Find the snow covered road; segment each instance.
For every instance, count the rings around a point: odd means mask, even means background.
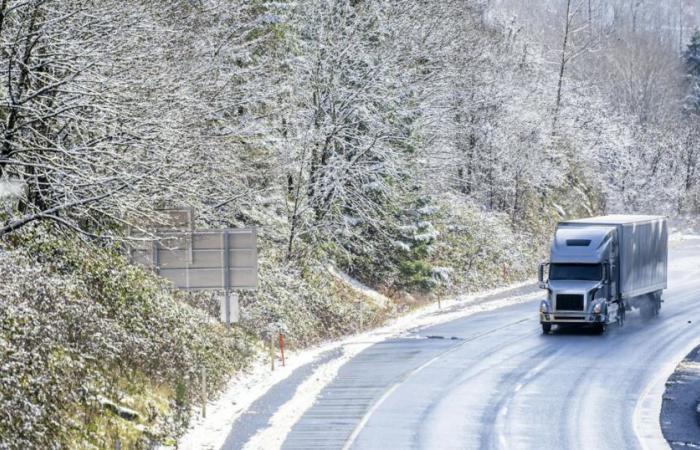
[[[513,286],[467,295],[443,301],[441,309],[437,304],[428,305],[392,321],[384,327],[300,351],[287,352],[287,366],[270,373],[269,362],[262,361],[249,372],[241,374],[232,379],[224,395],[207,405],[207,419],[200,418],[196,410],[195,419],[187,433],[179,441],[178,448],[188,450],[202,450],[252,448],[279,448],[292,427],[313,404],[320,391],[335,378],[340,367],[372,345],[402,336],[414,335],[414,330],[519,303],[528,302],[541,297],[541,293],[530,281]]]
[[[283,448],[347,448],[370,449],[394,448],[541,449],[610,449],[663,448],[666,444],[659,440],[657,387],[667,373],[700,339],[700,241],[684,241],[673,246],[670,261],[670,283],[660,318],[644,321],[637,312],[630,314],[624,328],[613,326],[602,336],[576,330],[560,331],[547,336],[541,334],[536,315],[537,300],[461,318],[422,329],[414,334],[382,341],[366,349],[341,368],[333,382],[324,388],[314,404],[291,429],[282,443]]]

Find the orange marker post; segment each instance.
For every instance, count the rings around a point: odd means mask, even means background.
[[[282,333],[280,333],[279,336],[279,342],[281,354],[282,365],[284,368],[285,364],[284,347],[284,337]]]

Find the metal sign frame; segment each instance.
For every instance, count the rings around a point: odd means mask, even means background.
[[[238,228],[236,229],[210,230],[199,230],[192,233],[173,232],[163,233],[161,240],[152,242],[150,250],[143,247],[132,250],[132,261],[151,268],[159,275],[171,280],[177,288],[187,290],[257,290],[257,230],[253,228]]]
[[[160,223],[156,221],[150,224],[155,236],[160,236],[160,240],[142,241],[130,249],[131,262],[150,268],[158,275],[170,280],[178,289],[189,290],[223,290],[225,294],[220,306],[221,318],[230,328],[231,323],[239,320],[240,314],[238,297],[233,290],[256,290],[258,285],[257,262],[257,228],[253,227],[212,230],[195,230],[194,225],[195,220],[193,208],[162,209],[158,212],[168,215],[170,223]]]

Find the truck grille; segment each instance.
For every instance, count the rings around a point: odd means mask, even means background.
[[[556,310],[567,311],[584,311],[584,299],[583,295],[577,294],[561,294],[556,296]]]

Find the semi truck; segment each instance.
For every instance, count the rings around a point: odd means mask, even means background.
[[[547,290],[547,297],[540,302],[539,313],[543,333],[548,334],[554,325],[574,324],[593,327],[600,333],[605,332],[608,323],[615,322],[622,326],[628,311],[639,309],[644,317],[649,318],[658,315],[661,307],[663,290],[667,288],[668,242],[668,227],[666,218],[657,216],[608,215],[577,220],[563,221],[557,225],[551,247],[549,260],[539,265],[539,287]]]

